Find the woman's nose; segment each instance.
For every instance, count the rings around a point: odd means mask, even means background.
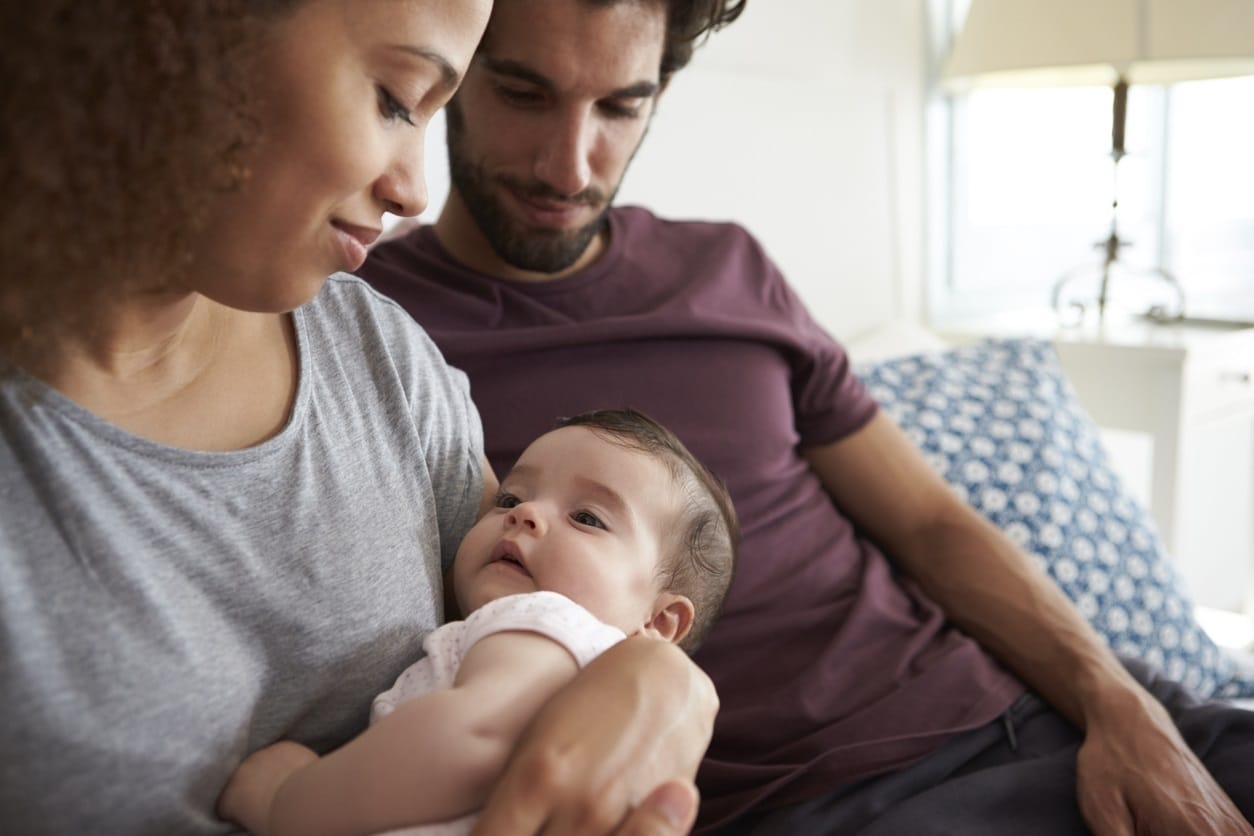
[[[375,182],[374,193],[387,212],[404,217],[418,216],[428,206],[428,196],[424,173],[424,143],[425,131],[419,131],[417,137],[408,138],[404,148],[398,149],[386,169]]]

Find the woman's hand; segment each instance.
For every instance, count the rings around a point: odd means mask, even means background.
[[[290,775],[318,759],[317,754],[302,745],[289,741],[281,741],[257,751],[244,760],[231,777],[217,802],[216,813],[222,819],[236,823],[255,836],[266,836],[270,831],[270,815],[274,800],[280,788]]]
[[[653,639],[633,636],[593,661],[578,677],[545,705],[520,740],[473,833],[477,836],[616,834],[620,836],[669,836],[687,832],[696,816],[696,794],[692,781],[710,739],[718,702],[712,683],[679,648]]]

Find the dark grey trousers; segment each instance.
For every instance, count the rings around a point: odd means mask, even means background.
[[[862,836],[1007,836],[1087,834],[1075,796],[1075,761],[1082,736],[1076,728],[1031,693],[1019,699],[997,722],[960,735],[926,759],[901,771],[842,788],[808,801],[746,817],[714,832],[719,836],[824,836],[828,834],[858,834]],[[1131,672],[1168,709],[1186,741],[1249,820],[1254,820],[1254,712],[1200,699],[1136,661],[1124,661]]]

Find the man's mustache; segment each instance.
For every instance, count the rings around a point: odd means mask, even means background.
[[[547,201],[577,205],[599,206],[605,202],[605,195],[601,190],[595,187],[590,187],[574,195],[566,195],[557,191],[550,186],[540,181],[525,181],[509,176],[502,175],[498,177],[499,182],[526,198],[532,198]]]

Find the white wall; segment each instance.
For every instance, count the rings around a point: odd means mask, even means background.
[[[750,0],[742,17],[699,48],[691,65],[677,75],[662,98],[650,132],[620,191],[619,202],[643,204],[669,217],[740,221],[758,236],[819,319],[835,335],[847,339],[895,317],[921,320],[923,303],[923,136],[925,25],[923,0]],[[448,190],[442,117],[430,130],[427,165],[431,205],[423,219],[435,218]]]
[[[620,193],[620,202],[640,202],[667,216],[740,220],[760,238],[822,323],[840,337],[851,337],[891,318],[922,318],[923,198],[924,4],[919,0],[750,0],[742,17],[704,45],[662,98],[651,130]]]

